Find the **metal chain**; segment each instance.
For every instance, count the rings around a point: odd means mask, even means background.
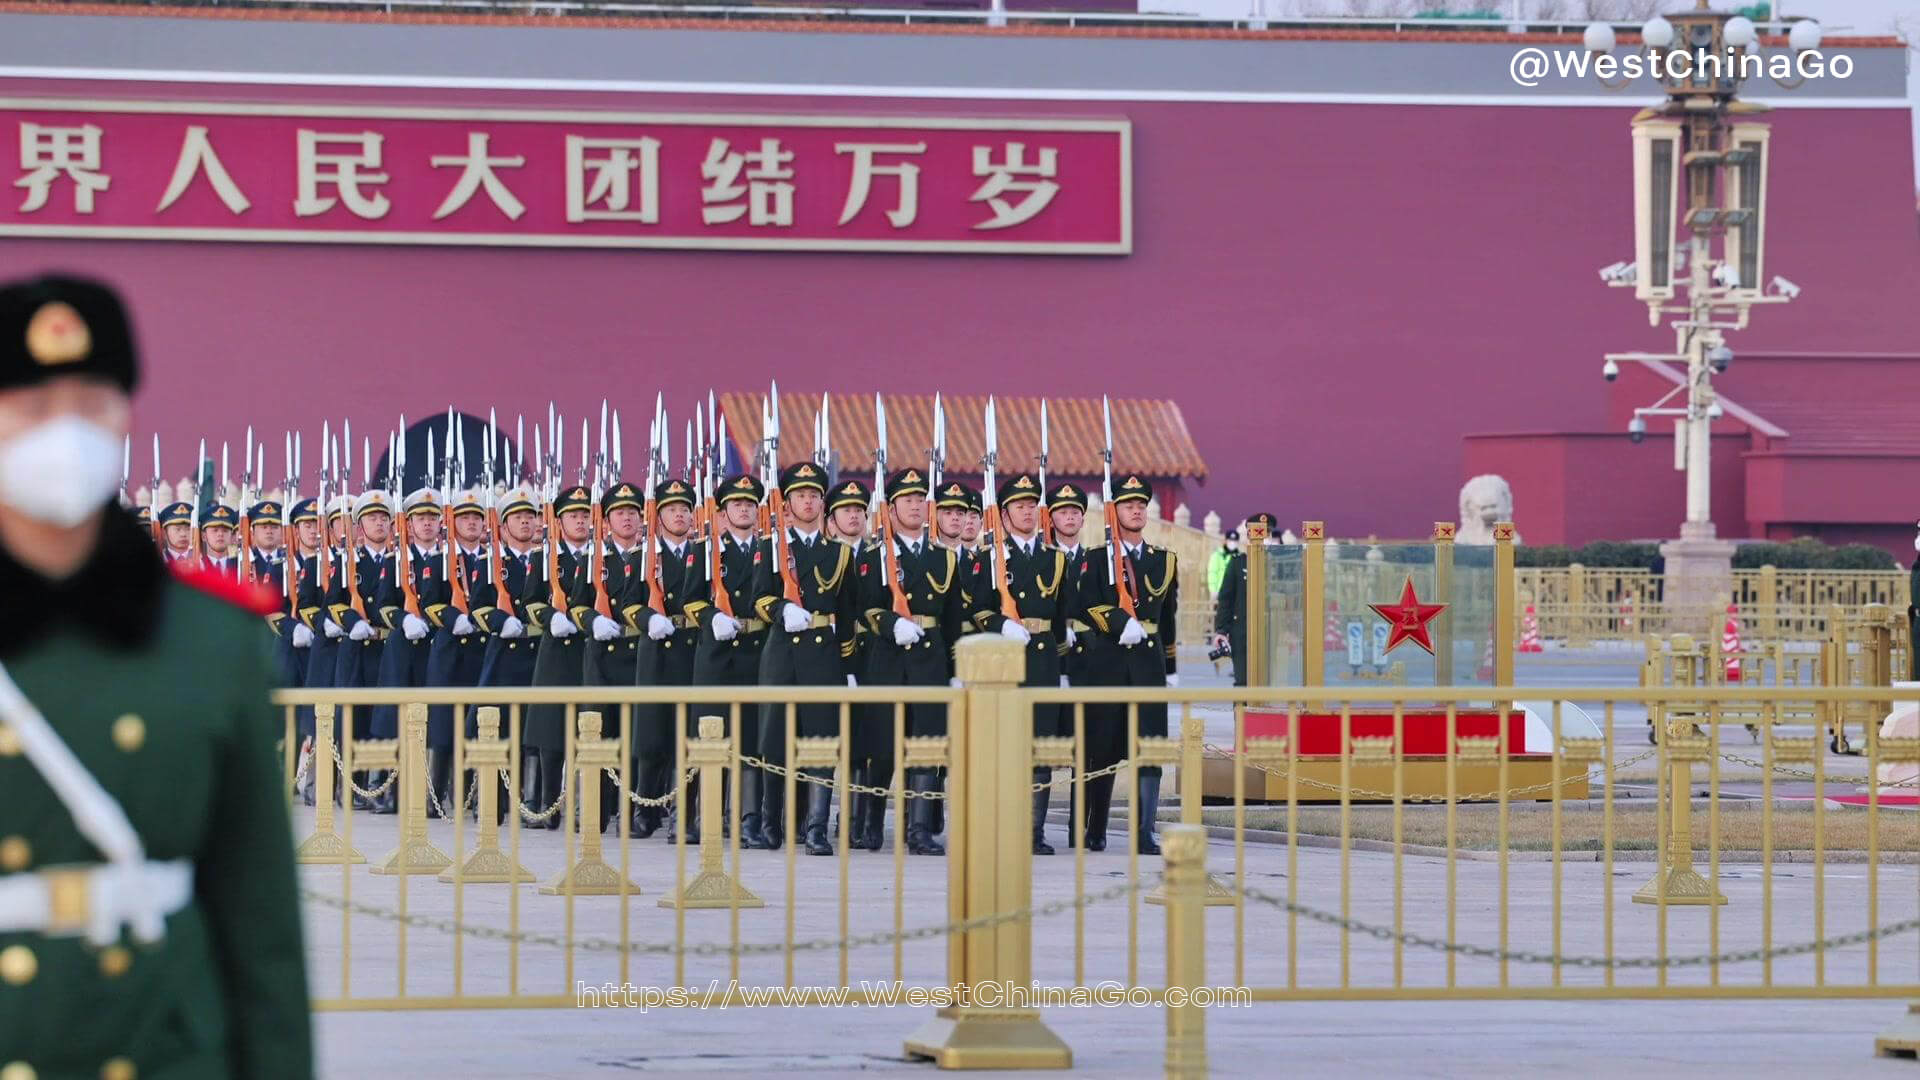
[[[1827,773],[1817,773],[1776,764],[1769,766],[1764,762],[1729,753],[1720,753],[1720,757],[1727,761],[1766,771],[1770,769],[1776,773],[1800,779],[1836,782],[1867,781],[1867,776],[1844,776]],[[1881,788],[1912,788],[1920,785],[1920,778],[1890,783],[1880,784]]]
[[[670,787],[666,795],[656,798],[643,797],[632,791],[622,792],[633,805],[650,808],[657,807],[662,808],[672,805],[675,801],[677,788]],[[620,789],[617,767],[603,767],[606,773],[614,778],[616,789]],[[694,778],[698,769],[694,767],[688,767],[685,772],[684,781],[690,783]]]
[[[1706,953],[1661,957],[1631,957],[1623,958],[1582,955],[1568,956],[1455,942],[1381,926],[1323,911],[1242,885],[1239,891],[1248,899],[1340,929],[1385,941],[1395,941],[1416,947],[1486,959],[1581,968],[1642,969],[1676,968],[1745,963],[1811,954],[1898,936],[1920,929],[1920,918],[1904,920],[1862,931],[1783,946],[1763,947],[1728,953]]]
[[[389,771],[387,778],[377,789],[369,790],[363,789],[353,782],[351,775],[347,770],[337,748],[332,748],[332,754],[340,774],[344,778],[356,796],[370,800],[382,797],[393,788],[399,774],[397,769]]]
[[[535,812],[525,803],[519,800],[516,793],[514,800],[516,808],[523,821],[528,824],[537,824],[547,821],[560,811],[566,800],[571,770],[564,770],[560,791],[552,804],[543,811]],[[503,767],[498,770],[500,777],[505,784],[511,784],[511,774],[509,769]]]
[[[1585,773],[1506,790],[1504,794],[1508,799],[1531,794],[1590,778]],[[1487,792],[1457,793],[1451,799],[1456,802],[1496,801],[1502,797],[1502,791],[1496,790]],[[1394,793],[1356,787],[1345,788],[1349,796],[1392,801],[1396,799]],[[1642,752],[1614,764],[1602,772],[1616,773],[1655,755],[1657,749]],[[1403,803],[1446,804],[1450,797],[1403,793],[1397,797]],[[1208,742],[1204,747],[1209,755],[1217,759],[1231,759],[1247,755]],[[1282,778],[1289,776],[1285,770],[1250,759],[1246,763],[1256,770]],[[1326,791],[1341,792],[1341,786],[1298,775],[1297,781]]]
[[[1087,772],[1082,778],[1070,773],[1063,777],[1032,784],[1029,790],[1034,793],[1060,786],[1073,784],[1078,780],[1091,780],[1121,772],[1132,764],[1131,759],[1124,759],[1109,766]],[[798,771],[795,778],[809,783],[836,788],[844,787],[854,793],[880,796],[890,798],[896,793],[891,789],[815,776],[804,771]],[[750,755],[740,755],[741,763],[760,768],[776,776],[783,777],[791,770]],[[908,790],[899,793],[909,799],[945,799],[949,796],[943,791],[919,792]]]
[[[1128,882],[1082,896],[943,924],[898,931],[884,931],[835,939],[819,938],[793,942],[728,944],[720,943],[626,942],[598,937],[576,938],[530,931],[513,931],[464,923],[453,919],[409,913],[302,888],[302,899],[353,913],[484,940],[510,941],[593,952],[626,952],[634,954],[707,956],[783,954],[788,951],[824,951],[882,945],[944,936],[1046,917],[1112,900],[1147,887],[1139,882]]]

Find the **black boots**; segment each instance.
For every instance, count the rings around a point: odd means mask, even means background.
[[[907,845],[910,855],[945,855],[945,848],[934,838],[940,826],[939,800],[922,797],[908,800],[908,817]],[[932,769],[914,769],[909,772],[908,778],[910,790],[928,795],[939,790],[938,775]]]
[[[806,784],[809,789],[808,802],[808,811],[805,822],[804,835],[807,855],[830,856],[834,854],[828,833],[828,826],[833,802],[834,789],[826,784]]]
[[[1037,855],[1055,855],[1055,849],[1045,842],[1044,830],[1050,797],[1050,787],[1040,787],[1033,795],[1032,828],[1032,854]],[[1035,784],[1046,784],[1051,778],[1051,769],[1042,767],[1033,769],[1033,779]]]
[[[761,799],[761,826],[759,832],[760,843],[755,846],[768,850],[779,850],[784,843],[785,815],[785,786],[782,778],[769,774],[763,780]],[[800,787],[804,787],[804,782],[800,782]]]
[[[1130,808],[1137,816],[1137,850],[1139,854],[1160,855],[1161,850],[1155,838],[1154,829],[1158,809],[1161,778],[1161,772],[1158,767],[1150,766],[1141,769],[1138,776],[1135,806]]]
[[[426,814],[429,819],[440,818],[443,811],[448,814],[453,813],[451,782],[452,750],[428,750],[428,767],[432,796],[426,802]]]
[[[1083,809],[1083,821],[1079,823],[1081,841],[1089,852],[1105,851],[1107,827],[1114,778],[1112,773],[1087,780],[1084,784]]]

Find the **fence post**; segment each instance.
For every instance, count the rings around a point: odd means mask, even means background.
[[[1326,618],[1326,557],[1324,521],[1304,521],[1303,526],[1303,602],[1304,612],[1302,632],[1303,664],[1302,686],[1311,688],[1324,685],[1325,657],[1324,629]]]
[[[451,860],[428,840],[426,821],[427,772],[425,743],[428,709],[420,703],[400,706],[401,729],[396,760],[399,809],[401,817],[400,838],[394,850],[369,870],[377,874],[436,874],[451,865]]]
[[[1205,835],[1202,816],[1203,786],[1200,778],[1204,765],[1204,744],[1205,716],[1191,713],[1182,718],[1179,768],[1180,820],[1182,825],[1197,828]],[[1234,902],[1234,894],[1210,875],[1203,875],[1201,904],[1207,906],[1231,906]],[[1161,883],[1144,899],[1151,904],[1169,904],[1172,888],[1170,868]]]
[[[1183,824],[1166,827],[1162,832],[1167,900],[1167,983],[1165,1074],[1170,1080],[1202,1078],[1208,1074],[1204,1005],[1194,1001],[1197,992],[1206,986],[1204,908],[1210,901],[1206,863],[1207,837],[1203,827]],[[1172,1000],[1177,989],[1180,1001]]]
[[[1269,531],[1265,522],[1255,522],[1248,525],[1243,540],[1246,564],[1246,601],[1243,614],[1244,624],[1242,647],[1248,655],[1236,658],[1248,687],[1258,687],[1272,685],[1271,655],[1272,651],[1269,571],[1268,551]]]
[[[1691,779],[1693,763],[1705,761],[1712,749],[1708,736],[1696,733],[1694,710],[1670,704],[1651,707],[1651,716],[1670,773],[1665,793],[1667,833],[1664,862],[1655,875],[1631,897],[1634,903],[1676,906],[1722,905],[1728,902],[1715,885],[1694,869],[1691,824]],[[1711,671],[1700,671],[1701,658],[1690,636],[1675,634],[1670,645],[1675,658],[1671,686],[1709,686],[1715,682]]]
[[[1514,525],[1510,522],[1496,522],[1493,527],[1495,589],[1494,650],[1494,686],[1514,686],[1514,632],[1516,624],[1516,596],[1517,582],[1513,547]],[[1510,703],[1495,703],[1496,712],[1504,714]]]
[[[997,635],[969,635],[956,646],[956,671],[967,691],[964,706],[950,714],[948,727],[953,771],[948,793],[958,801],[949,824],[949,908],[956,922],[1029,909],[1032,905],[1031,848],[1033,754],[1031,705],[1018,689],[1025,675],[1025,647]],[[907,1055],[934,1059],[939,1068],[1071,1068],[1072,1050],[1042,1022],[1037,1009],[1007,1004],[1032,988],[1032,921],[1024,918],[963,932],[949,952],[949,984],[959,995],[955,1004],[941,1008],[904,1043]],[[975,1003],[976,998],[1002,1002],[992,1007]]]
[[[336,789],[341,786],[336,778],[335,757],[335,707],[327,702],[314,705],[315,729],[313,745],[312,776],[316,812],[313,832],[297,847],[296,862],[318,864],[365,863],[365,856],[349,847],[336,831],[334,822]]]
[[[1760,569],[1757,601],[1759,626],[1758,630],[1765,640],[1776,640],[1779,634],[1777,610],[1779,604],[1777,568],[1771,564],[1764,564]]]
[[[726,782],[726,768],[732,764],[732,745],[722,715],[699,716],[697,738],[686,741],[686,765],[699,768],[699,790],[706,795],[699,800],[700,866],[697,875],[674,894],[660,898],[657,905],[664,908],[763,908],[765,902],[733,878],[725,869],[721,793]],[[675,786],[679,792],[688,790],[683,780]]]
[[[451,866],[439,875],[442,882],[489,883],[531,882],[537,879],[532,872],[519,865],[499,845],[499,801],[504,790],[501,775],[509,766],[509,745],[500,735],[500,710],[496,705],[478,708],[476,715],[477,737],[466,741],[463,764],[473,769],[478,826],[476,848],[457,869]],[[508,812],[518,812],[510,791]]]
[[[595,710],[577,713],[577,737],[574,743],[574,760],[568,763],[566,775],[573,781],[579,809],[575,820],[581,837],[577,860],[539,890],[545,895],[619,895],[623,891],[620,872],[605,862],[602,852],[600,817],[601,778],[603,770],[619,768],[619,740],[603,738],[603,716]],[[626,882],[625,895],[635,895],[641,892],[639,886]],[[615,814],[628,813],[624,804],[613,807]],[[616,789],[615,798],[623,795]]]
[[[1568,606],[1567,645],[1572,648],[1587,645],[1589,636],[1586,620],[1588,612],[1586,566],[1576,562],[1569,565],[1566,602]]]
[[[1435,685],[1440,686],[1454,686],[1454,609],[1453,586],[1455,523],[1442,521],[1433,523],[1432,539],[1434,555],[1436,603],[1447,605],[1434,621]]]

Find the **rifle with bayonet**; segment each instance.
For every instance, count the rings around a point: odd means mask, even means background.
[[[559,492],[561,473],[563,466],[558,420],[550,402],[548,444],[550,458],[546,462],[545,497],[543,513],[546,529],[549,596],[549,603],[557,613],[568,612],[567,596],[560,577],[560,548],[562,540],[554,504]]]
[[[367,617],[365,604],[358,586],[358,544],[356,534],[357,523],[351,496],[352,486],[351,429],[350,420],[343,422],[344,458],[340,461],[342,474],[342,496],[347,498],[345,521],[345,548],[343,561],[349,605],[363,620]],[[365,456],[365,448],[363,443],[363,459]]]
[[[1104,520],[1108,556],[1107,563],[1109,581],[1116,589],[1121,610],[1130,618],[1137,618],[1133,585],[1118,530],[1117,508],[1112,498],[1112,487],[1114,452],[1110,401],[1104,396],[1102,401],[1104,434],[1103,458],[1105,483],[1103,488]]]
[[[887,460],[887,425],[884,401],[876,392],[875,401],[877,443],[874,453],[875,471],[874,490],[879,500],[878,513],[882,552],[882,570],[888,585],[892,611],[896,616],[910,618],[912,614],[902,583],[902,579],[891,516],[891,508],[884,495]]]
[[[390,433],[390,445],[388,458],[388,484],[389,496],[395,509],[396,525],[395,540],[397,556],[396,570],[402,595],[404,612],[418,618],[423,614],[412,569],[411,516],[405,509],[400,489],[404,486],[405,448],[404,434]],[[430,476],[433,470],[432,441],[430,436],[427,443],[428,460],[425,474]],[[406,432],[405,416],[401,415],[399,433]]]
[[[769,524],[776,570],[782,585],[782,599],[798,608],[805,608],[800,588],[787,528],[784,498],[778,483],[778,452],[780,433],[777,381],[771,385],[767,414],[771,427],[764,433],[773,481],[768,486]]]
[[[443,572],[450,588],[449,606],[452,611],[460,615],[471,615],[468,592],[464,551],[458,541],[454,526],[457,496],[465,482],[466,471],[463,417],[449,408],[450,421],[443,467],[441,488],[443,521]],[[489,445],[491,441],[491,422],[490,418]]]
[[[668,464],[666,447],[669,436],[667,416],[662,395],[657,395],[651,430],[647,478],[643,499],[643,511],[645,532],[644,567],[643,572],[648,595],[648,605],[653,614],[666,615],[664,579],[662,570],[665,542],[661,530],[656,486],[667,473]]]
[[[723,580],[722,546],[724,517],[716,499],[720,477],[724,471],[721,467],[726,431],[725,416],[717,416],[708,428],[713,434],[705,485],[704,500],[707,511],[707,529],[709,540],[707,558],[708,579],[712,594],[712,601],[717,611],[730,617],[735,617],[730,593]],[[710,392],[709,409],[713,408],[713,398]]]
[[[984,415],[985,454],[982,460],[985,538],[994,586],[1000,598],[1000,611],[1004,617],[1017,622],[1020,617],[1008,583],[1004,543],[1006,538],[1002,535],[999,502],[995,485],[997,458],[997,410],[995,400],[990,394]]]

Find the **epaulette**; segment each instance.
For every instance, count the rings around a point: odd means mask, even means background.
[[[185,585],[234,607],[258,616],[273,614],[279,610],[282,596],[278,590],[261,584],[242,581],[207,568],[183,568],[183,561],[173,564],[175,576]]]

